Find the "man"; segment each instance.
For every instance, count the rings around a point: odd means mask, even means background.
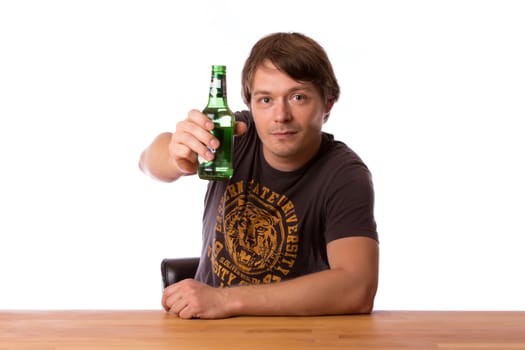
[[[249,111],[237,112],[233,178],[228,181],[209,181],[203,223],[203,250],[195,279],[188,279],[167,287],[161,301],[166,310],[183,318],[221,318],[239,315],[319,315],[368,313],[372,312],[378,281],[378,239],[373,211],[374,197],[371,175],[362,160],[348,147],[321,130],[339,96],[339,87],[330,62],[323,48],[309,37],[296,33],[275,33],[261,39],[253,47],[242,72],[242,94]],[[143,172],[159,180],[169,182],[197,172],[199,155],[208,161],[214,158],[208,149],[220,147],[218,141],[210,132],[214,125],[201,111],[191,110],[185,120],[178,122],[175,133],[161,133],[142,154],[139,165]]]

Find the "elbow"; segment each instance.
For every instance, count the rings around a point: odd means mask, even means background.
[[[144,173],[146,173],[145,168],[145,151],[143,151],[140,156],[138,164],[139,170],[143,172]]]
[[[148,150],[146,149],[141,153],[138,164],[139,170],[146,175],[158,181],[168,183],[176,181],[180,177],[174,175],[165,173],[160,170],[156,170],[154,166],[150,165],[151,161],[148,158]]]
[[[369,314],[373,311],[375,298],[377,292],[378,284],[377,278],[368,284],[364,287],[359,300],[357,311],[356,313],[363,314]]]
[[[349,301],[343,313],[344,314],[352,315],[353,314],[368,314],[372,313],[374,305],[374,296],[362,297],[364,298],[353,299]]]
[[[373,298],[370,300],[366,300],[360,303],[357,307],[354,313],[357,314],[368,314],[372,313],[374,304],[374,302]]]
[[[359,292],[352,295],[347,301],[346,314],[368,314],[372,313],[374,307],[374,303],[376,292],[376,286],[370,286],[363,289]]]
[[[153,142],[145,149],[140,154],[138,165],[139,169],[145,174],[156,180],[163,182],[173,182],[183,175],[179,169],[173,164],[170,158],[168,149],[172,134],[167,132],[165,132],[157,136]]]

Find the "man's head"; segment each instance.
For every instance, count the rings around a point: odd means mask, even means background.
[[[315,156],[321,144],[323,124],[327,119],[333,105],[339,96],[339,87],[330,62],[323,48],[313,40],[301,34],[293,33],[277,33],[265,37],[255,44],[245,64],[242,75],[243,97],[252,113],[258,136],[263,145],[263,154],[268,164],[278,170],[287,172],[297,170]]]
[[[275,67],[295,80],[302,82],[310,82],[317,88],[319,93],[323,99],[325,104],[333,104],[339,97],[340,89],[330,61],[324,49],[314,40],[302,34],[296,33],[275,33],[262,38],[254,45],[248,58],[245,63],[242,73],[242,96],[246,105],[250,107],[252,95],[252,88],[253,80],[256,70],[266,61],[271,62]],[[328,119],[329,114],[327,114],[324,120]]]

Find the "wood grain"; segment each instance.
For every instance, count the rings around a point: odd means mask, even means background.
[[[107,311],[0,311],[0,350],[15,349],[69,350],[172,349],[256,349],[274,350],[285,349],[382,349],[386,350],[427,349],[492,349],[496,350],[517,349],[525,350],[525,312],[439,311],[376,311],[369,315],[305,317],[238,317],[220,320],[183,320],[158,310],[136,311]]]

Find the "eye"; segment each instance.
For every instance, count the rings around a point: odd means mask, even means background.
[[[295,102],[304,102],[306,99],[306,95],[300,94],[295,94],[291,96],[291,100]]]
[[[270,102],[270,98],[268,97],[261,97],[259,100],[260,103],[264,104],[268,104]]]

